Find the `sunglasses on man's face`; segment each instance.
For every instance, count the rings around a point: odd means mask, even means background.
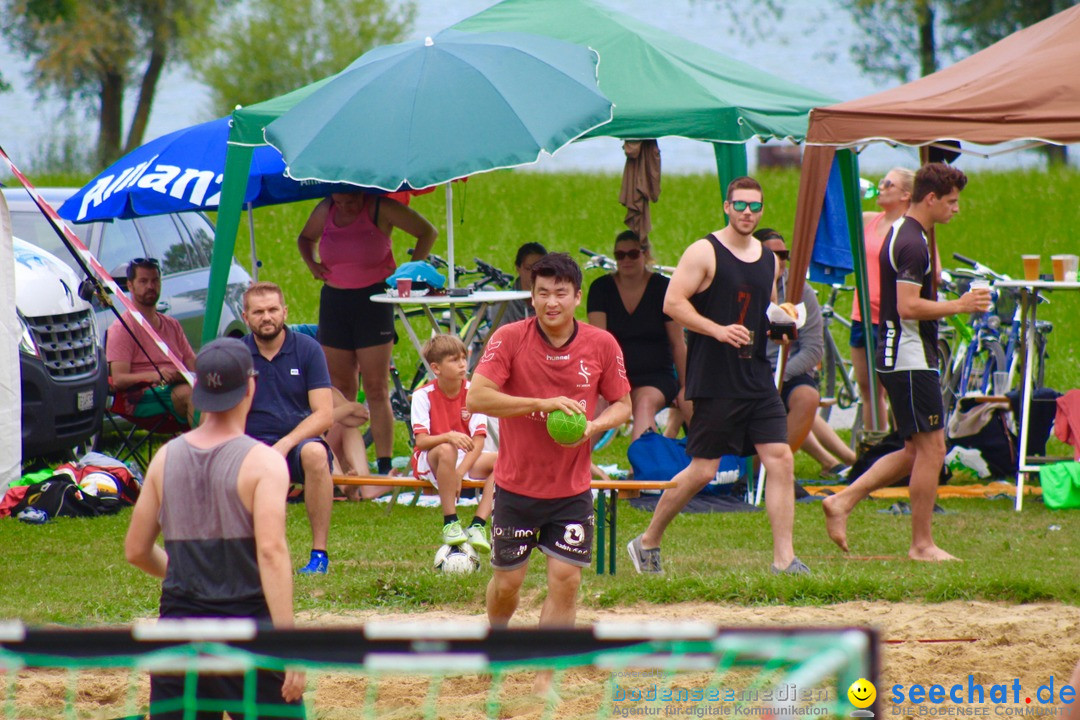
[[[616,261],[620,261],[625,259],[636,260],[641,256],[641,250],[636,249],[625,251],[617,250],[613,253]]]
[[[753,213],[761,212],[763,206],[763,202],[750,202],[738,200],[730,203],[734,211],[742,213],[748,208]]]

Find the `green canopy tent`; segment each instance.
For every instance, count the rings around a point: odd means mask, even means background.
[[[677,136],[714,143],[721,186],[729,179],[746,173],[745,143],[754,138],[801,142],[806,136],[809,109],[833,102],[829,98],[614,10],[595,0],[505,0],[455,25],[455,29],[474,32],[513,31],[545,35],[593,48],[600,54],[599,87],[616,105],[612,121],[583,136],[643,139]]]
[[[713,143],[721,186],[747,171],[745,143],[754,138],[801,142],[805,137],[810,109],[835,101],[616,11],[594,0],[506,0],[454,26],[456,30],[477,32],[504,31],[545,35],[592,48],[600,54],[599,82],[602,92],[615,103],[613,121],[584,136],[639,139],[679,136]],[[216,232],[204,329],[216,327],[214,315],[219,312],[224,296],[227,269],[232,256],[240,220],[242,196],[253,147],[264,144],[263,127],[324,83],[326,79],[287,94],[234,112]]]

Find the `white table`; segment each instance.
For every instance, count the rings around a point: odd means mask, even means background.
[[[1028,463],[1028,438],[1034,363],[1030,362],[1035,352],[1035,335],[1033,331],[1036,321],[1039,295],[1041,291],[1058,290],[1067,290],[1080,291],[1080,282],[1072,282],[1009,280],[995,282],[994,287],[1017,288],[1021,289],[1021,345],[1024,349],[1020,359],[1022,372],[1024,377],[1021,396],[1020,430],[1015,510],[1020,511],[1022,507],[1024,480],[1027,473],[1038,472],[1039,466]]]
[[[371,297],[372,302],[391,304],[429,374],[431,369],[421,352],[422,344],[403,309],[407,306],[421,307],[435,332],[442,332],[443,329],[432,311],[432,307],[449,308],[451,312],[451,331],[454,330],[456,318],[454,312],[457,306],[466,306],[472,309],[470,320],[487,312],[488,308],[494,305],[496,309],[492,327],[498,327],[505,312],[507,303],[530,298],[531,292],[523,290],[497,290],[493,291],[481,290],[465,296],[435,295],[413,295],[403,298],[386,294],[376,294]],[[468,348],[475,338],[481,322],[471,323],[463,340]],[[481,338],[485,343],[488,338]]]

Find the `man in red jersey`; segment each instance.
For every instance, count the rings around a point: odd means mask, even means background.
[[[590,486],[591,436],[621,425],[630,418],[631,405],[622,352],[610,333],[575,320],[574,313],[581,301],[581,270],[568,254],[552,252],[533,265],[532,305],[537,316],[501,327],[493,335],[473,377],[467,400],[468,410],[500,418],[500,446],[494,472],[496,478],[495,505],[492,521],[492,577],[487,590],[487,613],[492,626],[505,627],[515,611],[532,549],[538,546],[547,557],[548,592],[540,617],[540,626],[573,626],[582,568],[591,564],[593,533],[593,502]],[[588,420],[583,438],[569,447],[555,442],[546,431],[546,415],[555,410],[585,415]],[[596,410],[600,396],[611,404],[597,416]]]

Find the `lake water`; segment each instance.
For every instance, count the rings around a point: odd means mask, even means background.
[[[862,75],[849,58],[847,40],[857,33],[847,14],[830,2],[814,0],[785,0],[782,20],[763,19],[768,41],[739,31],[749,13],[762,14],[751,2],[735,3],[741,7],[736,16],[712,0],[603,0],[606,4],[646,22],[838,100],[858,98],[897,84],[876,82]],[[30,168],[41,153],[42,134],[56,138],[74,132],[91,147],[96,138],[96,124],[62,115],[59,101],[39,101],[28,88],[25,73],[30,65],[0,42],[0,67],[14,91],[0,95],[0,143],[16,163]],[[146,140],[211,118],[207,90],[182,69],[172,69],[164,75],[149,122]],[[573,144],[536,165],[541,170],[587,170],[620,172],[623,156],[618,140],[596,139]],[[494,0],[419,0],[412,39],[431,35],[494,4]],[[711,147],[703,143],[676,138],[661,139],[663,171],[679,173],[710,172],[715,168]],[[916,165],[918,153],[911,149],[873,145],[860,156],[864,174],[880,173],[894,165]],[[958,164],[966,169],[999,168],[1038,165],[1040,156],[1030,152],[1008,154],[989,160],[965,157]],[[754,166],[756,143],[750,143],[750,163]]]

